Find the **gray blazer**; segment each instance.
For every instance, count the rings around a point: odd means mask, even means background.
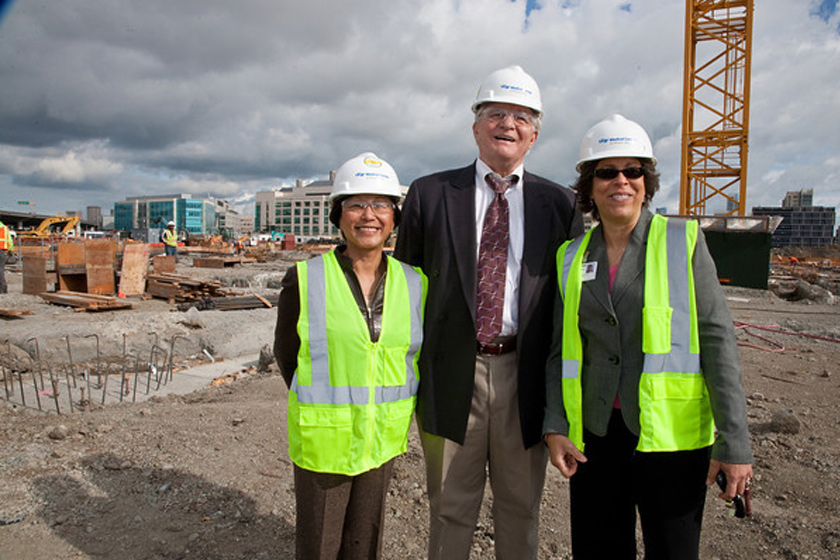
[[[581,294],[579,325],[583,342],[583,363],[582,376],[584,428],[597,435],[605,436],[616,393],[620,398],[622,416],[628,429],[638,435],[640,431],[638,389],[643,365],[642,338],[642,313],[646,243],[652,215],[644,208],[621,260],[611,294],[609,290],[609,264],[601,227],[592,234],[584,262],[598,261],[595,280],[584,282]],[[717,279],[716,270],[701,231],[692,261],[697,305],[701,366],[708,390],[718,436],[713,448],[712,457],[726,463],[746,464],[752,461],[746,417],[746,403],[742,383],[739,357],[731,315]],[[568,424],[563,406],[561,376],[563,302],[557,288],[555,296],[554,334],[546,372],[546,409],[543,432],[568,435]]]

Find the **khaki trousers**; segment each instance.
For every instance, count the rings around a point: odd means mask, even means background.
[[[492,514],[494,522],[496,558],[500,560],[523,560],[537,558],[539,509],[547,462],[547,455],[543,445],[536,445],[527,450],[523,446],[519,417],[516,351],[498,356],[477,355],[473,397],[464,445],[420,431],[427,467],[427,486],[430,503],[430,560],[468,560],[488,475],[493,496]]]

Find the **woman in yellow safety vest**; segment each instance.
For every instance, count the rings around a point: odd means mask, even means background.
[[[641,520],[646,559],[697,559],[706,489],[722,471],[728,480],[720,497],[729,501],[747,489],[752,475],[752,460],[738,353],[731,316],[717,279],[715,267],[696,222],[651,215],[647,207],[660,185],[651,143],[643,127],[616,114],[593,126],[583,138],[575,188],[581,211],[590,212],[599,224],[584,235],[562,245],[557,254],[558,286],[553,345],[546,372],[547,401],[543,432],[552,463],[570,482],[572,545],[574,559],[636,559],[636,512]]]
[[[405,452],[419,379],[417,368],[422,337],[422,323],[427,281],[420,271],[385,255],[383,247],[399,221],[400,184],[392,167],[369,151],[345,162],[336,173],[332,187],[330,221],[341,230],[345,244],[322,256],[298,263],[288,271],[282,282],[274,347],[275,355],[289,389],[288,422],[289,453],[294,465],[296,504],[296,553],[298,559],[380,559],[386,495],[395,457]]]

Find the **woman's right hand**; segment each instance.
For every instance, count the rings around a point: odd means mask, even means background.
[[[545,442],[548,448],[551,463],[558,469],[565,478],[569,478],[577,472],[578,464],[587,462],[587,458],[575,445],[568,437],[560,434],[553,433],[546,435]]]

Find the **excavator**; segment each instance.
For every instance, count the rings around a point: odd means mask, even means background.
[[[17,236],[22,239],[44,239],[55,236],[63,236],[65,237],[74,235],[75,230],[81,219],[77,216],[52,216],[44,219],[35,229],[18,231]],[[52,226],[56,226],[54,230]],[[63,225],[61,228],[57,227]]]

